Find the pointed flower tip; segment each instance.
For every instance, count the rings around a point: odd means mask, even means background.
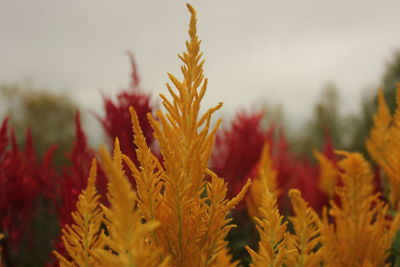
[[[249,187],[252,183],[252,181],[249,177],[245,185],[245,187]]]
[[[388,108],[386,102],[383,90],[384,89],[380,88],[378,90],[378,110],[385,112],[388,112]]]
[[[91,186],[93,186],[95,183],[97,172],[97,163],[96,158],[93,158],[92,160],[90,172],[88,182],[88,187]]]
[[[240,196],[240,198],[243,198],[249,189],[252,183],[252,181],[249,177],[245,185],[243,186],[241,191],[240,192],[237,196]]]
[[[119,141],[118,137],[115,137],[114,143],[116,147],[117,145],[119,148]]]
[[[120,146],[120,143],[118,137],[116,137],[114,143],[114,156],[116,155],[120,155],[122,154]]]
[[[292,198],[297,197],[301,197],[301,193],[300,190],[293,188],[294,189],[290,189],[289,192],[289,197]]]
[[[186,3],[186,5],[189,11],[192,15],[195,15],[196,13],[193,7],[188,3]]]
[[[130,114],[131,118],[131,123],[133,123],[137,121],[138,121],[138,116],[136,112],[136,111],[133,106],[130,106],[129,109]],[[133,126],[135,126],[134,124]]]
[[[334,153],[338,155],[345,156],[346,156],[346,157],[350,155],[352,153],[342,150],[334,150]]]

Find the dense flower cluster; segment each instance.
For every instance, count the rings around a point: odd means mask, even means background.
[[[12,251],[18,249],[18,245],[22,238],[29,240],[31,237],[29,228],[32,218],[35,213],[36,204],[39,196],[45,197],[51,200],[55,200],[56,196],[55,191],[54,171],[52,168],[52,153],[55,149],[51,147],[43,158],[37,160],[30,131],[27,132],[25,147],[22,149],[18,146],[13,131],[9,129],[8,123],[8,119],[4,119],[0,128],[0,226],[1,232],[5,234],[6,244],[3,248],[3,254],[6,255]]]

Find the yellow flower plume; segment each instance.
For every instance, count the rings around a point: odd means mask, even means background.
[[[373,119],[374,124],[366,141],[366,147],[369,153],[374,160],[383,170],[387,177],[390,186],[389,201],[393,208],[397,207],[400,200],[400,122],[400,82],[397,86],[397,106],[394,115],[391,115],[385,101],[382,91],[380,89],[378,96],[378,110]]]
[[[318,151],[314,151],[314,156],[317,160],[319,165],[320,174],[319,177],[319,181],[318,185],[320,190],[328,195],[329,199],[331,199],[334,197],[336,184],[338,178],[338,173],[337,169],[334,165],[325,155]]]
[[[370,166],[359,153],[355,153],[339,152],[346,157],[338,163],[338,167],[343,170],[340,176],[344,186],[335,188],[340,201],[340,206],[331,200],[331,208],[329,213],[332,218],[332,224],[325,212],[322,230],[322,238],[325,262],[327,266],[384,266],[387,259],[394,236],[399,226],[400,218],[398,215],[391,221],[387,220],[388,210],[388,206],[383,201],[379,199],[379,194],[374,194],[373,189],[373,178]]]
[[[96,261],[92,253],[98,248],[103,248],[104,242],[100,229],[103,213],[99,206],[99,200],[100,196],[97,193],[95,183],[97,172],[97,167],[96,160],[93,159],[87,186],[78,197],[77,210],[71,214],[74,221],[73,226],[65,225],[62,231],[62,240],[67,252],[72,260],[68,260],[56,251],[53,252],[59,261],[60,266],[80,266],[84,267],[95,266]]]
[[[277,204],[276,195],[271,192],[270,191],[267,184],[267,179],[263,170],[260,171],[261,184],[260,186],[264,189],[263,192],[260,206],[258,212],[259,216],[254,218],[260,238],[258,252],[256,252],[249,247],[245,247],[250,254],[252,261],[251,267],[262,267],[266,266],[271,267],[278,267],[283,265],[290,253],[288,249],[289,234],[287,231],[287,222],[284,222],[284,218],[279,212]]]
[[[132,107],[129,108],[131,114],[134,136],[134,142],[137,147],[136,152],[137,158],[141,165],[138,169],[133,162],[125,155],[123,155],[123,159],[130,169],[136,182],[138,198],[138,206],[141,211],[143,216],[146,221],[152,221],[156,216],[156,212],[159,212],[161,201],[161,192],[163,188],[164,182],[162,178],[164,170],[157,157],[152,154],[151,150],[148,146],[142,131],[139,125],[139,121],[136,113]]]
[[[277,181],[277,172],[274,168],[273,169],[269,142],[265,142],[262,151],[260,161],[260,170],[263,170],[264,177],[261,177],[261,171],[259,174],[252,182],[252,184],[249,190],[249,196],[245,199],[246,203],[246,207],[249,214],[251,218],[256,217],[260,217],[259,210],[264,192],[266,188],[277,197],[279,196],[280,192],[278,188]],[[266,185],[262,184],[266,182]],[[265,181],[262,180],[265,179]]]
[[[137,146],[136,154],[140,165],[136,166],[126,155],[122,157],[131,170],[137,184],[137,195],[138,207],[145,221],[157,220],[161,223],[159,227],[152,230],[148,241],[155,246],[163,247],[163,255],[172,255],[172,266],[212,266],[217,260],[219,254],[226,246],[225,238],[228,232],[233,226],[229,224],[231,220],[227,218],[230,211],[244,196],[250,183],[249,181],[238,195],[230,201],[226,199],[227,186],[224,180],[216,175],[207,168],[213,145],[215,133],[221,120],[211,127],[211,115],[221,107],[222,103],[201,114],[200,109],[200,104],[207,87],[207,80],[204,76],[203,69],[204,62],[200,50],[200,42],[197,36],[196,19],[196,12],[188,3],[187,7],[191,15],[189,26],[189,39],[186,43],[187,51],[178,56],[183,62],[181,69],[183,77],[181,80],[168,73],[171,84],[167,83],[167,88],[172,98],[171,100],[161,94],[162,102],[166,112],[158,111],[156,120],[148,113],[149,121],[154,130],[154,134],[159,143],[161,153],[163,157],[162,165],[151,152],[140,129],[136,113],[131,109],[135,145]],[[206,181],[207,175],[211,180]]]
[[[105,243],[106,247],[102,249],[97,249],[95,253],[100,266],[135,266],[150,267],[167,266],[169,258],[161,256],[161,249],[154,247],[148,240],[148,235],[160,224],[153,221],[142,223],[140,211],[136,207],[137,199],[136,194],[132,189],[130,182],[125,178],[122,168],[122,154],[120,150],[118,138],[115,143],[114,154],[113,159],[103,147],[99,150],[105,172],[109,180],[107,197],[110,203],[110,207],[100,205],[105,215],[105,223],[108,233],[105,239]]]
[[[389,135],[389,130],[392,123],[392,117],[390,113],[389,109],[386,103],[382,90],[378,90],[378,108],[377,112],[373,117],[373,128],[371,129],[369,138],[367,138],[365,145],[367,149],[371,156],[377,164],[381,166],[384,165],[385,159],[385,152],[387,148]]]
[[[295,234],[291,235],[291,248],[295,249],[295,253],[290,254],[287,261],[287,266],[306,267],[317,267],[321,265],[322,261],[323,251],[319,248],[321,245],[321,223],[319,218],[315,211],[314,211],[302,197],[300,191],[296,189],[291,189],[289,192],[289,196],[291,200],[294,216],[290,217],[289,218],[292,223]]]

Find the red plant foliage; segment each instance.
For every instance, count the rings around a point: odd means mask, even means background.
[[[73,221],[71,214],[76,210],[76,202],[81,191],[87,186],[87,182],[92,160],[96,156],[96,152],[88,147],[87,138],[82,128],[80,116],[78,111],[75,118],[76,131],[76,136],[72,150],[68,156],[71,163],[71,166],[65,166],[59,188],[59,198],[61,199],[61,203],[57,208],[60,228],[64,227],[65,224],[71,225]],[[98,175],[96,181],[96,186],[99,193],[102,197],[102,203],[106,202],[105,196],[106,192],[107,180],[99,164]],[[66,254],[65,249],[60,239],[58,239],[54,245],[58,252],[65,256]],[[50,263],[46,266],[58,266],[54,257],[51,256],[54,260],[53,264]]]
[[[115,137],[119,138],[122,152],[127,155],[137,163],[133,138],[129,107],[133,106],[138,114],[141,127],[149,145],[153,143],[153,131],[147,119],[147,113],[152,111],[150,104],[150,96],[141,92],[139,87],[140,79],[137,70],[136,64],[131,54],[129,54],[131,61],[132,70],[131,77],[131,82],[128,89],[118,94],[116,102],[113,102],[109,97],[104,97],[105,118],[101,118],[96,115],[105,130],[108,141],[112,147]],[[70,167],[65,168],[60,188],[61,204],[58,209],[60,226],[61,228],[66,224],[72,224],[71,212],[76,211],[76,201],[82,189],[86,187],[92,159],[96,156],[96,152],[88,147],[86,136],[82,128],[79,113],[76,114],[76,137],[71,154],[69,156],[71,163]],[[107,202],[105,197],[106,191],[107,180],[99,165],[96,183],[97,190],[102,197],[103,204]],[[62,242],[58,240],[55,246],[59,253],[66,255]]]
[[[214,150],[211,159],[211,167],[215,173],[226,180],[229,187],[228,196],[233,197],[239,193],[246,181],[247,175],[260,158],[264,142],[272,138],[273,130],[264,131],[261,126],[261,122],[263,114],[259,112],[252,114],[248,114],[244,112],[238,112],[232,122],[230,128],[222,129],[217,133],[215,141]]]
[[[76,132],[76,136],[71,153],[68,155],[71,165],[66,167],[63,171],[63,177],[60,188],[61,204],[58,210],[59,214],[60,225],[61,227],[65,224],[70,224],[73,222],[71,212],[76,211],[76,202],[80,193],[87,185],[87,181],[91,165],[92,159],[96,156],[96,152],[88,147],[87,138],[82,128],[80,116],[78,111],[75,118]],[[107,182],[106,178],[99,168],[98,180],[97,178],[96,186],[98,190],[103,197],[105,196]]]
[[[263,115],[261,112],[250,114],[242,112],[237,114],[232,123],[232,126],[217,133],[215,145],[215,149],[212,156],[212,168],[218,175],[226,179],[230,187],[229,195],[232,196],[238,192],[248,178],[256,177],[259,170],[259,161],[263,145],[267,140],[270,145],[271,157],[273,163],[273,167],[277,170],[277,184],[282,192],[279,199],[279,204],[282,211],[288,211],[290,206],[287,193],[290,188],[296,188],[302,191],[302,195],[310,204],[314,209],[320,212],[323,206],[328,203],[328,197],[318,188],[319,176],[318,166],[311,164],[306,157],[301,157],[289,151],[288,145],[283,131],[274,125],[270,126],[267,130],[263,130],[261,124]],[[323,154],[335,163],[335,157],[332,143],[328,137]],[[243,206],[238,207],[239,211]]]
[[[119,139],[122,152],[127,155],[137,164],[137,161],[135,151],[136,147],[133,142],[131,119],[129,108],[131,106],[133,107],[138,115],[140,125],[147,142],[151,146],[154,142],[153,131],[147,119],[147,114],[152,112],[153,109],[150,103],[150,96],[140,90],[140,80],[135,61],[131,53],[129,53],[132,71],[131,74],[131,82],[128,89],[119,93],[115,102],[109,97],[103,97],[104,101],[105,117],[103,118],[98,117],[107,135],[108,142],[112,145],[116,137]]]
[[[8,128],[8,119],[4,119],[0,129],[0,219],[1,227],[0,231],[6,234],[6,248],[15,251],[18,247],[20,241],[23,236],[29,240],[32,238],[28,229],[35,211],[37,197],[41,195],[53,200],[55,199],[56,195],[48,192],[54,192],[54,186],[55,172],[52,166],[52,154],[55,148],[50,148],[42,160],[37,160],[30,130],[27,131],[25,148],[23,150],[19,148],[13,131]],[[3,251],[5,255],[9,251]]]

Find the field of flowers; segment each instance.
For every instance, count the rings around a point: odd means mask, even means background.
[[[73,147],[69,154],[70,164],[57,171],[52,161],[54,146],[41,159],[36,156],[31,133],[27,131],[25,147],[19,146],[7,118],[3,119],[0,129],[0,210],[1,266],[157,266],[195,267],[206,266],[360,266],[398,266],[400,259],[396,236],[400,226],[399,204],[400,198],[400,84],[398,88],[397,108],[392,115],[381,91],[379,95],[378,109],[373,118],[373,126],[364,145],[373,162],[368,162],[361,153],[336,150],[327,134],[323,151],[313,151],[316,165],[290,152],[284,133],[278,126],[262,127],[262,113],[238,113],[229,127],[220,128],[221,119],[213,125],[214,112],[223,107],[221,102],[202,113],[201,102],[207,90],[207,80],[203,72],[204,63],[197,34],[196,10],[188,4],[190,18],[186,51],[179,55],[181,62],[181,78],[168,73],[170,82],[166,85],[165,95],[161,93],[162,110],[152,105],[150,96],[142,91],[135,64],[132,57],[132,81],[129,89],[119,94],[116,100],[104,99],[105,115],[100,120],[113,151],[102,145],[98,151],[90,148],[81,125],[80,114],[76,115],[76,135]],[[46,240],[38,233],[54,227],[59,237]],[[45,258],[32,258],[33,252],[39,248],[45,254]],[[24,256],[32,260],[28,263],[23,260]]]

